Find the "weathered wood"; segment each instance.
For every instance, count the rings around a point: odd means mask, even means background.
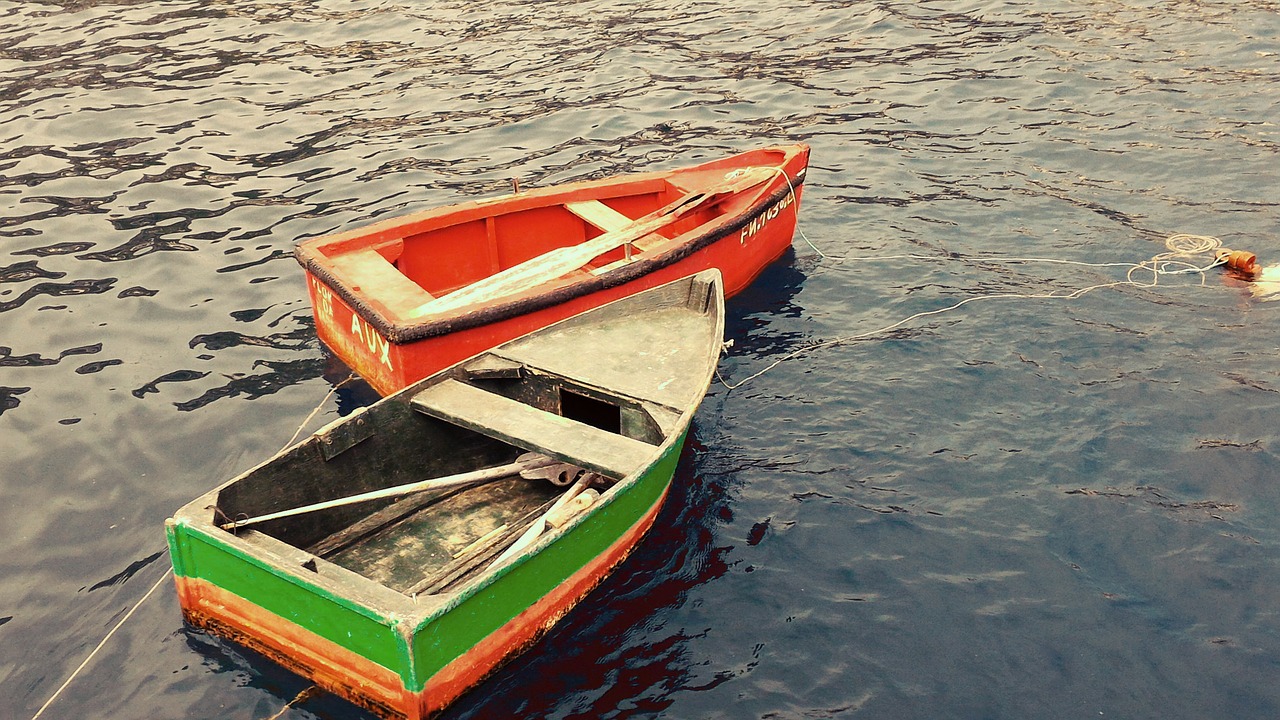
[[[588,489],[577,495],[563,505],[547,513],[544,519],[548,529],[559,529],[565,526],[574,518],[592,506],[599,498],[599,492],[593,489]]]
[[[415,513],[408,515],[334,554],[327,559],[384,585],[402,592],[449,564],[477,541],[503,525],[509,526],[561,494],[563,490],[543,481],[532,481],[520,479],[469,486]]]
[[[614,478],[622,478],[638,470],[651,460],[657,448],[644,442],[602,430],[522,403],[449,378],[416,393],[411,403],[415,409],[432,416],[504,441],[521,448],[543,453]]]
[[[498,537],[510,529],[510,524],[504,523],[485,534],[452,556],[453,560],[469,555],[483,548],[488,546]]]
[[[437,592],[445,589],[475,571],[491,564],[491,558],[519,534],[523,532],[531,520],[545,514],[547,508],[553,505],[555,501],[549,501],[512,523],[508,523],[505,530],[490,534],[470,546],[444,566],[403,591],[405,595],[413,596]]]
[[[672,307],[656,308],[644,318],[619,316],[608,323],[581,332],[567,329],[563,332],[568,341],[565,346],[581,350],[568,352],[543,345],[514,342],[490,352],[513,363],[523,364],[531,372],[535,369],[550,376],[568,377],[585,386],[607,388],[619,395],[668,407],[678,414],[682,398],[687,396],[694,378],[684,371],[683,356],[663,351],[670,338],[691,330],[699,321],[699,316],[688,311],[689,298],[671,298]],[[595,352],[599,348],[608,348],[610,352]]]
[[[586,473],[581,477],[558,498],[546,512],[532,522],[525,531],[492,562],[489,568],[496,568],[525,549],[539,538],[549,527],[549,519],[588,488],[594,479],[590,473]]]
[[[427,291],[404,274],[373,248],[357,252],[338,254],[328,259],[334,269],[342,274],[354,291],[367,290],[369,294],[395,302],[398,309],[420,305],[434,299]]]
[[[327,557],[344,549],[424,508],[449,496],[449,492],[463,489],[459,486],[443,493],[418,493],[414,496],[402,499],[326,537],[308,548],[309,552],[320,557]]]
[[[504,465],[406,484],[298,507],[222,524],[218,526],[226,531],[268,521],[357,503],[390,498],[408,494],[456,487],[506,477],[523,471],[557,463],[552,457],[533,458]]]
[[[487,353],[466,363],[464,367],[468,377],[473,380],[480,379],[518,379],[522,377],[524,368],[520,363],[507,360],[492,354]]]

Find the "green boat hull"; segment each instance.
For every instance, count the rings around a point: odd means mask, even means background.
[[[424,718],[436,713],[538,639],[624,560],[652,525],[667,494],[693,417],[711,381],[723,338],[723,288],[714,269],[601,307],[490,350],[363,409],[189,503],[165,523],[181,608],[189,624],[255,650],[338,695],[387,718]]]
[[[349,587],[336,587],[269,559],[287,556],[292,548],[262,548],[236,536],[208,532],[183,521],[180,515],[167,523],[167,535],[184,616],[193,625],[248,646],[331,691],[385,717],[420,718],[435,713],[538,638],[624,560],[651,525],[665,497],[679,457],[683,435],[653,465],[581,523],[545,547],[534,548],[483,583],[472,586],[442,602],[396,596],[366,586],[367,597],[352,593]]]

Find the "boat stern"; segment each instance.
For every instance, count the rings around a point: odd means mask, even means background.
[[[185,623],[199,630],[250,649],[332,693],[385,718],[421,719],[421,683],[415,677],[410,647],[401,626],[408,600],[398,595],[381,597],[375,586],[335,565],[302,556],[306,554],[253,531],[236,536],[194,517],[184,508],[165,524],[179,602]]]

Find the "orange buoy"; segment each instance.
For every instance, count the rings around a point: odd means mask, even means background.
[[[1223,263],[1229,268],[1246,274],[1253,275],[1258,271],[1257,260],[1256,255],[1250,252],[1244,251],[1236,251],[1224,248],[1217,252],[1216,258],[1218,262]]]

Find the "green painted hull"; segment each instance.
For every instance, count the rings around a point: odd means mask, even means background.
[[[443,604],[424,609],[406,598],[406,602],[382,605],[362,603],[335,593],[333,588],[310,582],[304,572],[288,571],[226,533],[213,533],[178,519],[168,524],[167,533],[175,574],[179,579],[201,579],[251,602],[285,622],[292,623],[352,653],[395,671],[410,691],[421,691],[429,678],[601,556],[657,508],[666,493],[680,453],[680,444],[672,444],[653,466],[569,532],[507,567],[486,582],[466,588]]]

